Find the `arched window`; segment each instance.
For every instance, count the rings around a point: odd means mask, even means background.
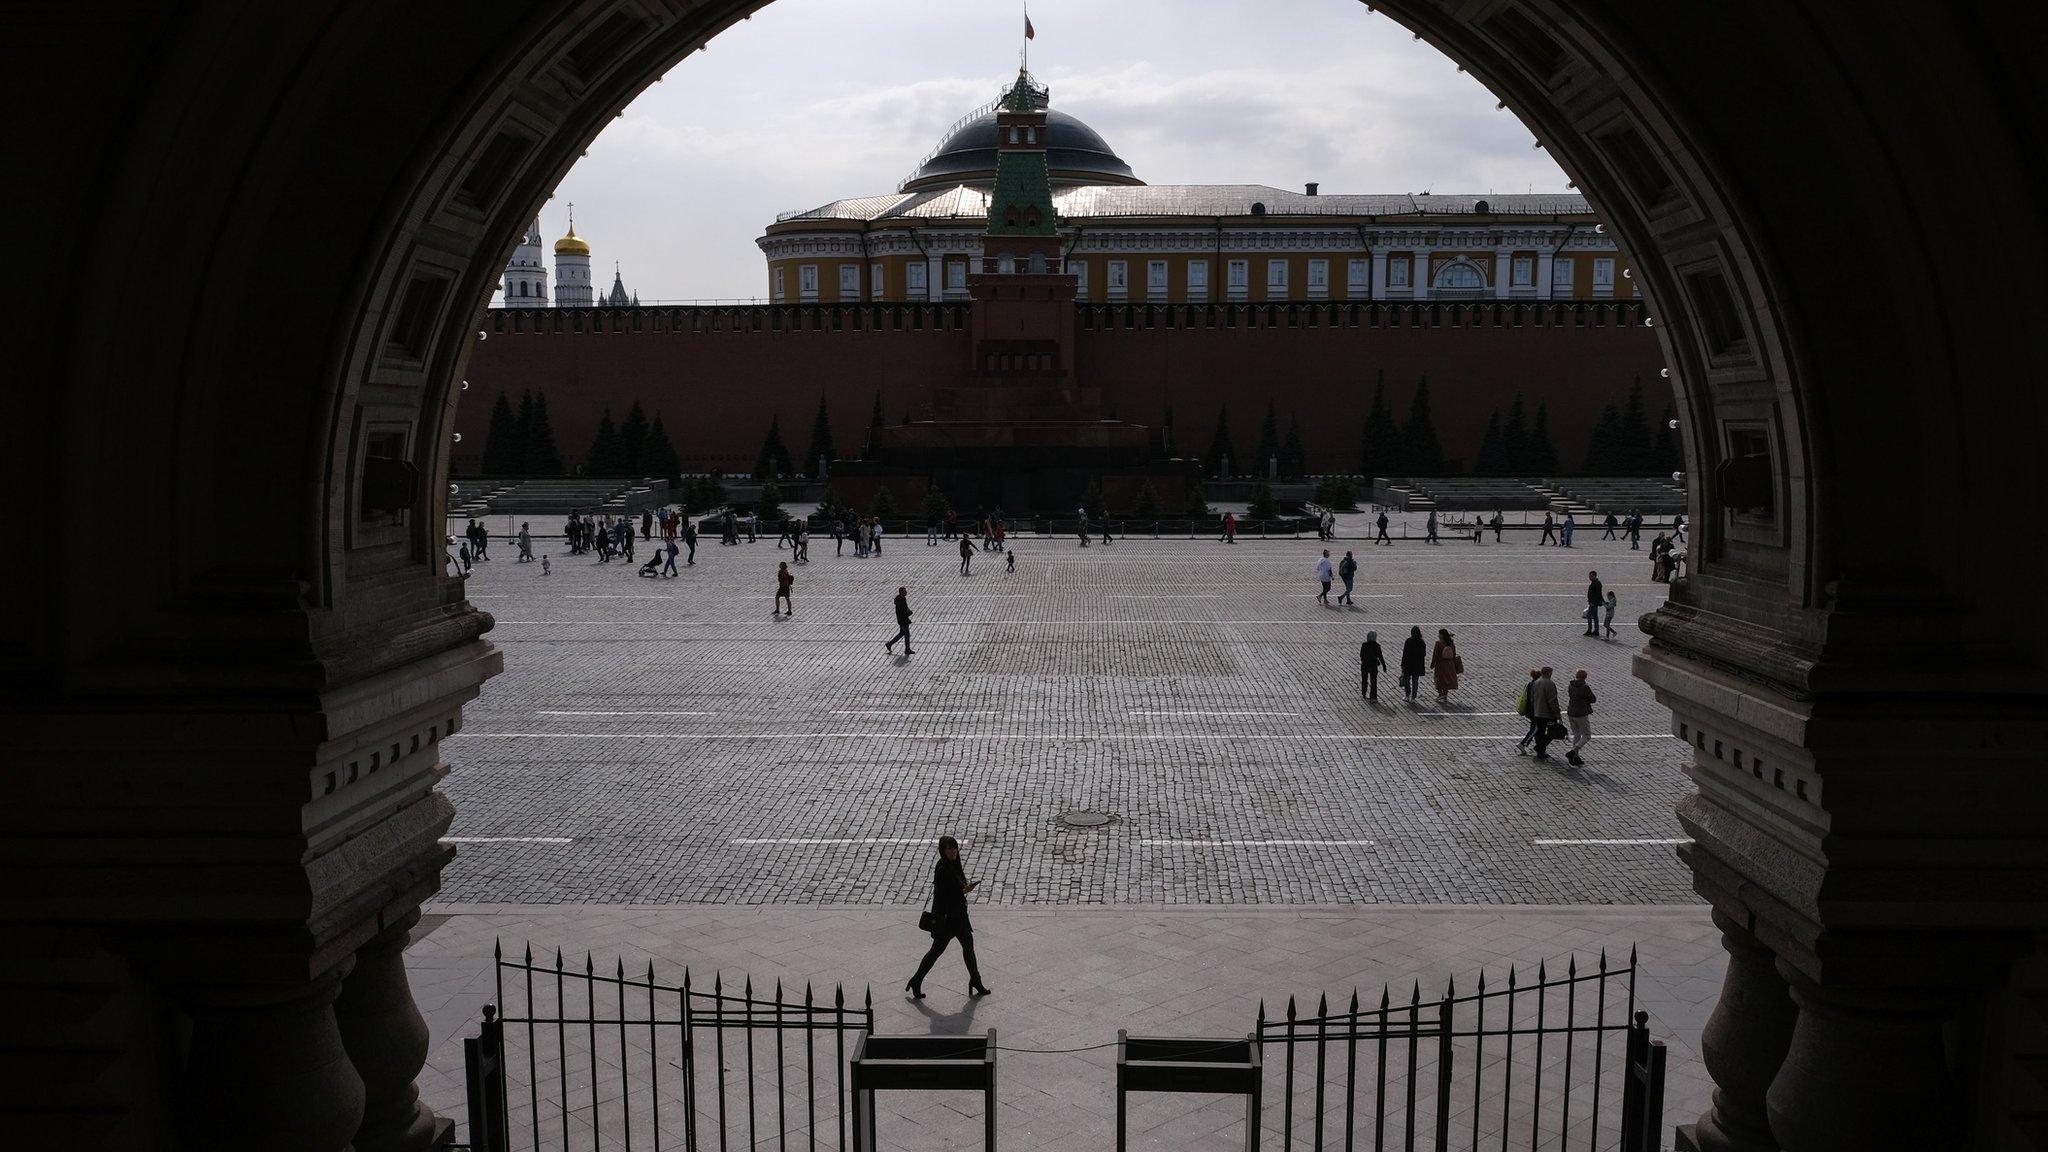
[[[998,256],[998,272],[1002,274],[1009,274],[1015,272],[1015,259],[1011,253],[1003,253]]]
[[[1046,270],[1046,262],[1043,253],[1034,252],[1030,255],[1028,264],[1029,272],[1033,274],[1043,274]]]
[[[1475,266],[1463,261],[1458,261],[1446,265],[1438,271],[1433,281],[1433,287],[1439,289],[1483,289],[1486,281]]]

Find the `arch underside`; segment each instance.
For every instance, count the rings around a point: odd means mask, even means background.
[[[319,978],[418,909],[448,857],[438,744],[501,660],[442,556],[450,419],[481,311],[524,228],[583,148],[636,93],[761,4],[747,0],[529,0],[480,6],[333,2],[243,10],[198,6],[47,25],[1,49],[21,78],[106,77],[77,101],[16,100],[26,181],[22,266],[49,269],[55,312],[28,333],[8,397],[18,492],[58,493],[56,508],[113,517],[126,563],[15,565],[16,603],[36,605],[0,649],[12,709],[8,920],[66,934],[161,987],[202,979],[278,988]],[[1685,854],[1704,896],[1805,980],[1893,988],[1928,984],[1931,959],[1988,944],[2021,953],[2044,924],[2031,902],[2045,803],[2029,772],[2043,709],[2043,608],[2030,588],[2044,545],[2012,523],[2042,491],[2044,280],[1981,274],[1986,229],[2014,269],[2043,266],[2037,149],[2048,133],[2023,44],[2038,42],[2042,17],[1940,7],[1866,20],[1851,9],[1744,0],[1711,6],[1407,0],[1377,5],[1487,84],[1554,155],[1634,257],[1681,404],[1694,529],[1690,574],[1651,617],[1637,665],[1695,748]],[[1944,986],[1996,988],[2002,971],[1948,964]],[[195,961],[173,941],[233,940]],[[145,292],[172,268],[179,292]]]

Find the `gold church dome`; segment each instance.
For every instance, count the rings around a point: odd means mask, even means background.
[[[570,254],[584,256],[590,256],[590,248],[586,242],[574,234],[572,226],[568,234],[556,242],[553,249],[556,255]]]

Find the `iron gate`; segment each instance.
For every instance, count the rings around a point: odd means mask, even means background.
[[[1347,1008],[1331,1013],[1323,996],[1313,1016],[1303,1017],[1290,997],[1284,1020],[1269,1020],[1262,1001],[1254,1037],[1267,1052],[1264,1064],[1281,1079],[1280,1092],[1269,1095],[1268,1129],[1278,1128],[1283,1151],[1294,1148],[1298,1130],[1319,1151],[1341,1131],[1341,1148],[1384,1150],[1576,1149],[1654,1152],[1660,1147],[1664,1047],[1647,1036],[1647,1014],[1636,1009],[1637,958],[1632,948],[1627,967],[1611,967],[1604,950],[1591,971],[1581,971],[1574,956],[1561,977],[1540,963],[1531,982],[1511,967],[1505,980],[1490,987],[1482,971],[1474,993],[1459,995],[1454,982],[1440,997],[1425,1000],[1418,982],[1402,1000],[1384,988],[1377,1007],[1362,1006],[1355,991]]]
[[[770,998],[756,998],[750,977],[733,996],[716,974],[708,991],[695,985],[687,968],[679,984],[657,982],[651,962],[644,977],[628,976],[620,960],[611,974],[600,973],[587,953],[581,972],[566,966],[558,950],[551,965],[534,963],[530,945],[521,959],[507,960],[500,944],[494,952],[497,1000],[468,1051],[471,1146],[479,1152],[661,1149],[758,1148],[771,1140],[778,1149],[801,1148],[848,1148],[847,1033],[870,1034],[874,1028],[871,990],[860,1007],[847,1007],[843,987],[835,987],[830,1005],[817,1003],[808,984],[800,1002],[786,997],[779,981]],[[820,1076],[820,1047],[831,1066]]]

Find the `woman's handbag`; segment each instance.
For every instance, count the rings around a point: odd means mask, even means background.
[[[929,894],[925,906],[921,912],[918,922],[918,926],[920,930],[929,934],[934,934],[942,930],[944,919],[943,915],[930,908],[930,897]]]

